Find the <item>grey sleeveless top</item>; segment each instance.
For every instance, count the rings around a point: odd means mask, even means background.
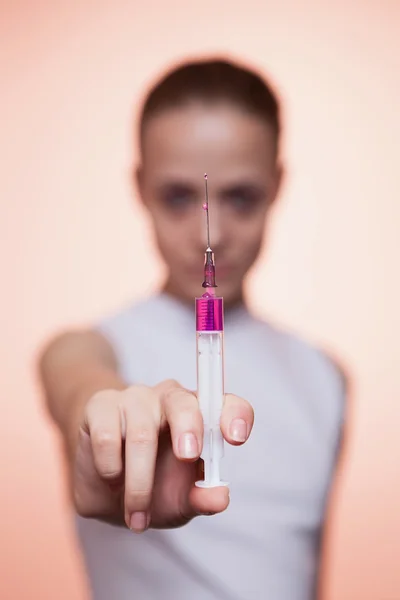
[[[225,513],[210,517],[200,517],[178,530],[150,530],[141,535],[93,520],[77,518],[78,532],[94,600],[310,600],[314,598],[318,572],[320,540],[327,498],[334,469],[341,435],[345,398],[344,382],[341,374],[324,354],[295,337],[255,318],[243,307],[225,315],[225,372],[226,390],[247,399],[255,408],[255,426],[250,440],[241,448],[226,446],[222,467],[222,476],[230,482],[231,504]],[[128,384],[139,383],[153,385],[165,379],[173,378],[189,389],[196,389],[196,370],[194,312],[168,296],[161,294],[141,302],[106,320],[98,327],[112,344],[119,358],[121,373]]]

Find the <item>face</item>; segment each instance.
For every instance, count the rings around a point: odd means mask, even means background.
[[[204,252],[207,246],[206,216],[202,207],[205,197],[204,172],[208,175],[210,242],[215,257],[217,293],[223,296],[226,304],[231,304],[241,298],[244,277],[256,259],[262,245],[267,214],[277,194],[280,176],[276,162],[273,130],[261,120],[225,103],[212,106],[198,103],[167,110],[149,119],[143,135],[142,165],[138,172],[138,182],[141,197],[150,214],[159,250],[167,266],[169,275],[167,289],[182,300],[191,302],[205,291],[201,286],[203,279]]]

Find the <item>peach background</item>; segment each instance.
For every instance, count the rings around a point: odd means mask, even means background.
[[[396,363],[400,324],[399,245],[400,215],[398,163],[400,131],[399,102],[400,4],[396,1],[339,0],[335,5],[315,0],[200,2],[148,0],[144,3],[129,1],[0,1],[0,62],[1,84],[0,188],[1,208],[0,235],[2,286],[1,316],[2,416],[0,423],[2,490],[0,501],[0,598],[83,599],[85,586],[66,503],[56,436],[43,415],[32,372],[32,358],[39,341],[61,325],[95,319],[131,298],[142,296],[158,279],[160,272],[145,219],[137,206],[132,212],[128,173],[131,157],[131,111],[135,99],[152,76],[184,54],[229,50],[271,72],[284,98],[287,123],[286,150],[289,173],[282,200],[274,219],[267,263],[261,262],[251,282],[255,307],[323,343],[341,355],[352,369],[354,384],[351,436],[333,510],[324,581],[325,600],[400,600],[400,459],[399,422],[400,370]],[[136,280],[138,250],[141,256],[142,284]]]

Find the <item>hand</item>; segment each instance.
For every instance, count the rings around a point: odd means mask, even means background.
[[[80,430],[73,476],[74,499],[79,515],[119,523],[124,523],[135,532],[141,532],[149,527],[160,528],[181,526],[197,515],[220,513],[228,507],[229,493],[226,487],[204,489],[194,486],[195,481],[202,478],[198,471],[203,462],[198,460],[202,449],[203,423],[196,395],[186,390],[174,381],[166,381],[153,388],[142,386],[134,386],[122,391],[104,391],[96,393],[86,405],[83,421]],[[226,395],[221,420],[221,430],[226,441],[234,445],[240,445],[248,439],[253,423],[253,411],[248,402],[233,395]]]

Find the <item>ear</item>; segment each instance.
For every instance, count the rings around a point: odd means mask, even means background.
[[[274,205],[281,191],[285,176],[286,176],[286,171],[283,164],[280,161],[276,163],[274,181],[273,189],[271,190],[270,201],[270,206]]]
[[[143,180],[144,176],[143,169],[143,165],[140,163],[132,168],[132,173],[131,178],[133,186],[135,186],[138,192],[138,196],[141,202],[145,204],[143,189]]]

